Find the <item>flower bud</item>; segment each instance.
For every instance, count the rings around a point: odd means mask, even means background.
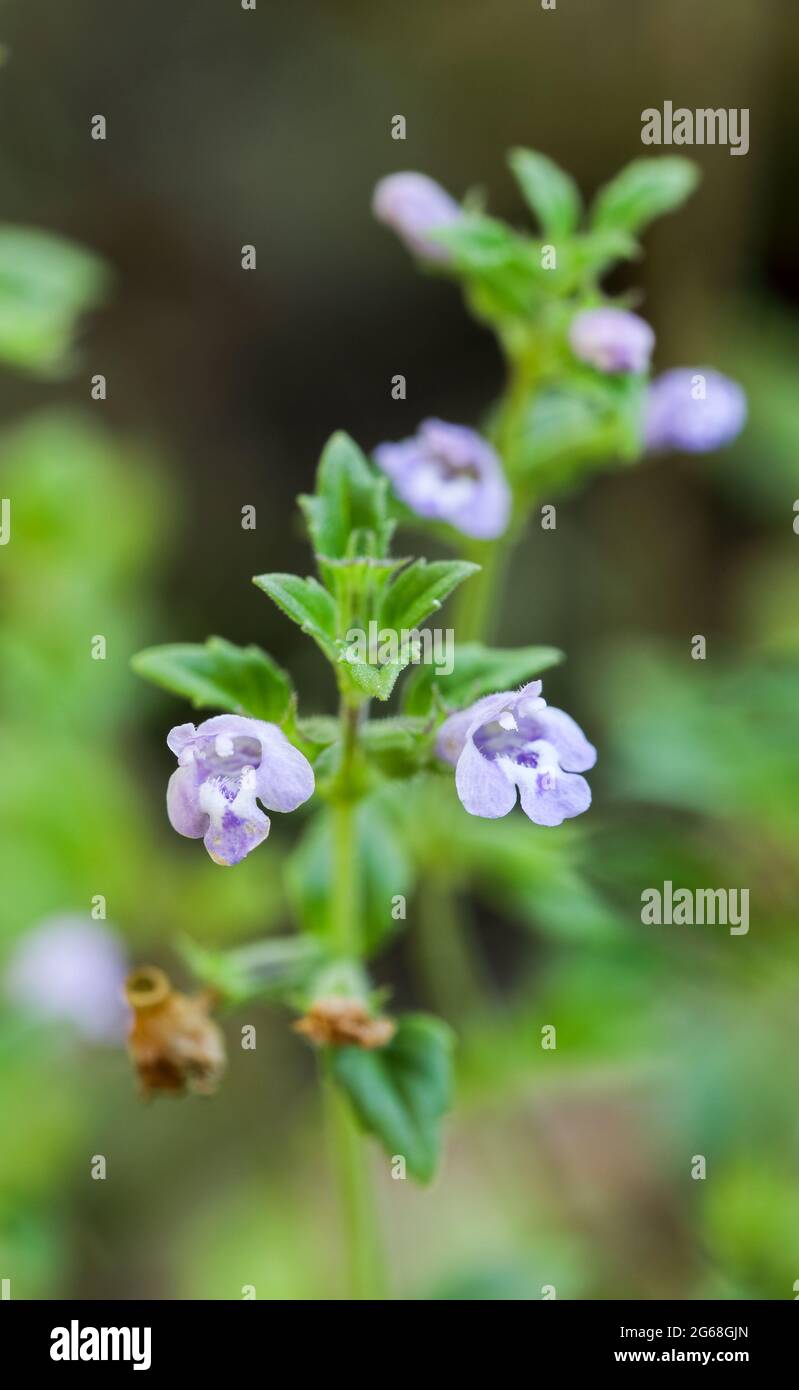
[[[575,317],[570,325],[569,340],[573,351],[579,359],[605,373],[644,372],[648,369],[655,342],[655,335],[649,324],[631,312],[608,306],[582,312]]]
[[[647,446],[653,450],[671,448],[687,452],[704,452],[713,450],[732,441],[741,431],[746,421],[747,405],[745,393],[739,385],[720,373],[710,369],[681,368],[667,371],[651,384],[646,408],[645,433]]]
[[[426,259],[444,262],[450,259],[449,251],[429,236],[430,231],[459,221],[463,216],[463,209],[440,185],[426,175],[414,172],[403,172],[387,176],[379,181],[374,191],[372,207],[375,218],[393,229],[411,252]]]

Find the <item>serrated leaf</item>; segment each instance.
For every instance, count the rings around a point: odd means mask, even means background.
[[[399,676],[411,661],[413,648],[408,644],[401,652],[398,661],[386,661],[380,664],[372,664],[361,660],[339,657],[346,660],[347,669],[355,685],[369,697],[385,701],[389,699]]]
[[[312,637],[330,659],[335,660],[337,656],[336,639],[336,608],[333,596],[313,577],[304,578],[286,573],[273,573],[253,577],[253,583],[270,597],[279,608],[308,635]]]
[[[328,560],[367,556],[377,558],[385,555],[393,528],[387,509],[388,480],[371,469],[363,453],[348,435],[340,431],[331,437],[322,454],[317,472],[316,491],[312,496],[303,496],[298,500],[306,516],[313,546],[318,556]]]
[[[582,209],[582,201],[576,182],[547,156],[528,149],[518,148],[509,153],[508,161],[528,204],[536,215],[543,232],[554,240],[571,235],[577,227]]]
[[[410,716],[422,717],[430,712],[436,691],[446,707],[451,710],[465,708],[484,695],[515,688],[532,679],[563,660],[563,653],[557,649],[545,646],[532,646],[516,649],[491,649],[478,642],[456,645],[453,658],[453,671],[447,675],[440,675],[434,667],[420,667],[406,682],[403,699],[403,710]]]
[[[290,677],[263,651],[254,645],[243,648],[218,637],[211,637],[203,644],[168,644],[143,650],[132,658],[132,667],[137,674],[157,685],[189,699],[195,708],[218,708],[280,724],[288,712],[292,696]]]
[[[679,156],[666,156],[658,158],[644,158],[633,161],[597,193],[592,214],[592,224],[597,229],[615,229],[635,234],[654,219],[678,208],[695,189],[699,180],[699,170],[694,162]]]
[[[429,1183],[435,1174],[439,1159],[442,1119],[451,1104],[453,1081],[453,1059],[454,1037],[449,1027],[440,1020],[422,1013],[401,1016],[395,1036],[387,1046],[372,1050],[350,1047],[332,1048],[330,1055],[332,1073],[336,1082],[347,1095],[362,1126],[378,1138],[388,1155],[404,1157],[407,1171],[420,1182]]]
[[[478,571],[481,566],[463,561],[436,561],[429,563],[423,559],[419,559],[402,571],[384,593],[380,616],[382,626],[397,631],[414,629],[441,606],[443,602],[461,582]]]

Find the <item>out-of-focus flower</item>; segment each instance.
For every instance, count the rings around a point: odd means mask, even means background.
[[[400,172],[386,177],[379,181],[373,193],[372,209],[376,218],[392,228],[411,251],[424,258],[443,262],[451,259],[448,250],[429,236],[430,231],[459,221],[464,215],[461,207],[436,181],[419,172]]]
[[[471,814],[489,819],[504,816],[515,806],[518,792],[524,813],[537,825],[554,826],[587,810],[592,799],[589,784],[578,774],[594,766],[597,754],[577,724],[564,711],[548,707],[541,695],[541,681],[533,681],[520,690],[489,695],[445,721],[438,734],[437,754],[455,765],[457,793],[465,809]]]
[[[50,918],[22,936],[7,967],[5,984],[8,997],[20,1008],[39,1019],[70,1022],[86,1038],[100,1042],[119,1041],[124,1035],[127,1017],[122,991],[128,964],[122,945],[112,930],[90,919],[75,915]]]
[[[125,983],[125,994],[134,1014],[128,1037],[128,1049],[137,1071],[141,1093],[146,1098],[159,1091],[180,1094],[187,1090],[200,1094],[211,1094],[217,1087],[226,1063],[224,1038],[220,1028],[208,1015],[216,997],[210,990],[191,997],[173,990],[165,973],[156,967],[145,966],[130,974]]]
[[[369,1050],[385,1046],[392,1038],[396,1030],[395,1022],[385,1017],[373,1017],[361,1000],[341,997],[331,997],[315,1001],[307,1014],[293,1024],[294,1030],[319,1045],[353,1045]]]
[[[569,331],[569,340],[573,351],[579,359],[605,373],[644,372],[648,369],[655,342],[655,334],[649,324],[632,312],[608,306],[584,311],[573,318]]]
[[[399,497],[420,516],[448,522],[465,534],[478,539],[494,539],[507,529],[511,509],[511,494],[498,456],[485,439],[470,428],[431,419],[422,423],[416,436],[400,442],[380,444],[374,452],[375,461],[390,479]]]
[[[747,415],[746,394],[738,384],[714,370],[701,368],[678,368],[666,372],[654,380],[650,388],[646,407],[645,434],[647,446],[652,450],[670,448],[688,452],[704,452],[713,450],[733,440],[743,428]]]
[[[292,812],[313,794],[314,774],[309,761],[292,745],[277,725],[235,715],[222,715],[209,718],[196,728],[191,722],[172,728],[166,742],[178,758],[179,766],[170,779],[167,792],[167,809],[171,824],[178,833],[191,838],[203,838],[208,853],[216,863],[228,866],[239,862],[269,835],[270,821],[257,804],[258,799],[269,811]]]

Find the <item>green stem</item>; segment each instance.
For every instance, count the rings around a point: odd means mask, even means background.
[[[377,1301],[386,1298],[382,1253],[377,1230],[375,1204],[365,1144],[356,1124],[349,1102],[336,1085],[329,1068],[325,1065],[323,1081],[326,1118],[333,1160],[336,1170],[347,1250],[349,1298],[354,1301]]]
[[[537,355],[529,352],[508,356],[507,385],[501,402],[495,414],[489,436],[503,463],[513,494],[513,514],[506,532],[495,541],[473,543],[467,557],[482,566],[480,572],[461,588],[456,598],[454,624],[456,641],[489,641],[492,635],[513,549],[523,533],[532,507],[532,499],[528,491],[521,490],[514,478],[513,455],[525,428],[525,419],[541,368]]]
[[[377,1229],[375,1203],[366,1147],[349,1102],[336,1085],[328,1056],[324,1066],[324,1092],[326,1117],[337,1176],[348,1251],[350,1298],[358,1301],[383,1299],[385,1295],[382,1252]],[[336,952],[344,959],[360,959],[363,948],[360,913],[355,812],[357,804],[353,778],[362,708],[343,699],[341,708],[342,754],[337,790],[333,804],[334,875],[332,909],[332,933]]]
[[[456,642],[483,641],[490,639],[494,625],[498,603],[516,536],[514,529],[510,528],[505,535],[494,542],[475,544],[469,550],[468,558],[481,565],[481,570],[462,586],[457,595],[453,624]]]
[[[361,954],[359,896],[357,874],[354,802],[342,800],[334,803],[332,808],[334,872],[332,915],[334,939],[337,953],[347,958],[359,958]]]

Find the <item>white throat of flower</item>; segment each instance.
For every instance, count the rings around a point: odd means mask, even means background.
[[[208,814],[212,829],[221,828],[223,816],[230,810],[240,821],[260,818],[260,812],[255,800],[256,774],[254,767],[247,765],[234,774],[226,776],[213,776],[203,782],[199,790],[199,807]],[[226,788],[231,790],[236,787],[235,795],[231,798],[226,792]]]
[[[519,751],[531,752],[536,758],[536,767],[529,767],[520,763],[511,755],[502,754],[495,761],[509,781],[520,788],[525,787],[536,793],[546,792],[553,790],[562,772],[555,747],[546,740],[538,739],[522,745]]]

